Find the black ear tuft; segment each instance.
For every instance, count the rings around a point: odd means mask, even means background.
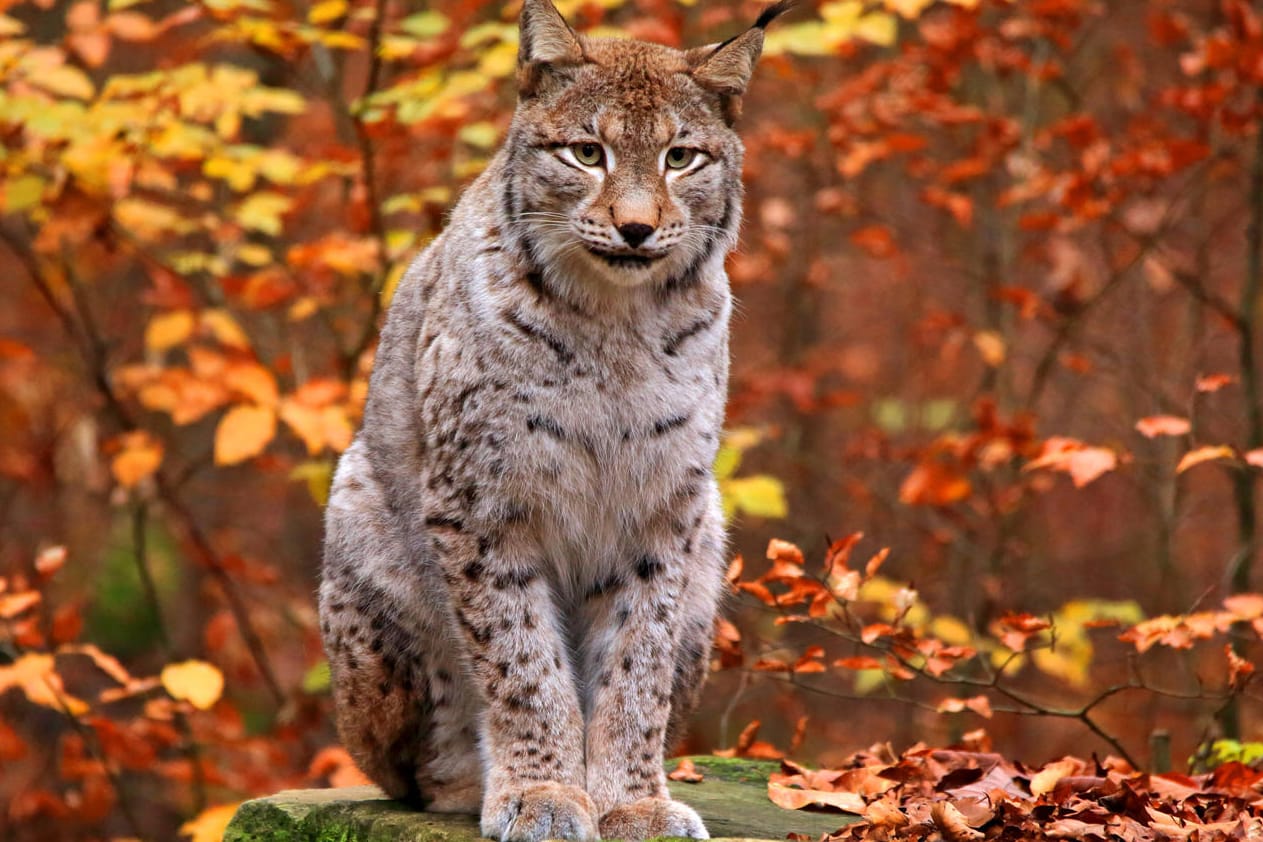
[[[755,24],[743,33],[727,40],[713,48],[701,48],[690,52],[691,75],[698,83],[720,95],[724,99],[725,115],[731,123],[739,112],[740,98],[746,88],[762,49],[765,29],[771,22],[794,6],[797,0],[779,0],[760,14]]]
[[[781,0],[763,10],[754,24],[754,28],[765,29],[774,20],[781,15],[789,11],[797,5],[798,0]]]

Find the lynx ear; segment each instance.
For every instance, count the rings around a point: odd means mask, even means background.
[[[763,11],[753,26],[747,31],[716,46],[699,48],[688,52],[687,59],[692,67],[691,75],[701,85],[725,98],[739,98],[745,91],[762,50],[765,30],[768,24],[793,6],[797,0],[781,0]]]
[[[525,96],[537,85],[539,73],[548,66],[562,66],[581,63],[584,59],[584,48],[578,41],[578,36],[549,0],[523,0],[522,15],[519,22],[518,53],[518,84]]]

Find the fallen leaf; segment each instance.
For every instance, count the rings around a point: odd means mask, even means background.
[[[705,777],[695,769],[694,763],[691,758],[686,757],[681,759],[676,769],[670,772],[667,776],[670,780],[679,782],[700,783]]]
[[[865,808],[865,802],[862,796],[852,792],[839,792],[802,789],[788,784],[768,781],[768,797],[772,802],[785,809],[797,810],[807,807],[830,808],[845,812],[862,814]]]
[[[1058,781],[1069,775],[1077,774],[1083,767],[1080,761],[1074,758],[1067,757],[1047,764],[1031,778],[1030,785],[1031,794],[1037,797],[1053,791]]]
[[[965,842],[984,838],[984,834],[970,827],[961,811],[948,801],[938,801],[931,805],[931,818],[936,827],[942,832],[944,838],[950,842]]]

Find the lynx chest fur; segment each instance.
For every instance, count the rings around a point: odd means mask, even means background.
[[[435,314],[418,333],[415,365],[418,430],[424,453],[416,472],[431,495],[422,510],[435,519],[467,517],[471,509],[490,519],[507,504],[529,518],[539,544],[547,550],[551,583],[560,597],[607,579],[660,510],[704,489],[722,418],[727,369],[727,321],[731,302],[725,284],[694,278],[688,288],[624,290],[617,305],[573,303],[560,296],[546,275],[522,269],[499,245],[499,230],[476,226],[473,236],[440,242],[434,260],[457,254],[464,271],[433,272],[434,286],[417,283],[420,306]]]
[[[694,708],[704,679],[725,566],[723,516],[712,468],[724,411],[730,295],[722,264],[740,224],[742,148],[732,127],[767,24],[784,6],[770,8],[748,32],[721,44],[684,52],[641,42],[588,39],[575,34],[547,0],[525,0],[522,14],[518,104],[505,146],[461,199],[447,228],[412,265],[395,294],[377,353],[362,429],[338,466],[327,515],[321,614],[341,736],[360,766],[390,794],[435,810],[480,812],[483,834],[506,841],[707,835],[696,813],[667,794],[662,761]]]

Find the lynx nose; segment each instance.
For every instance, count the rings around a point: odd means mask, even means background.
[[[654,227],[645,223],[635,222],[618,225],[617,229],[625,241],[630,247],[635,248],[639,247],[648,237],[654,233]]]

